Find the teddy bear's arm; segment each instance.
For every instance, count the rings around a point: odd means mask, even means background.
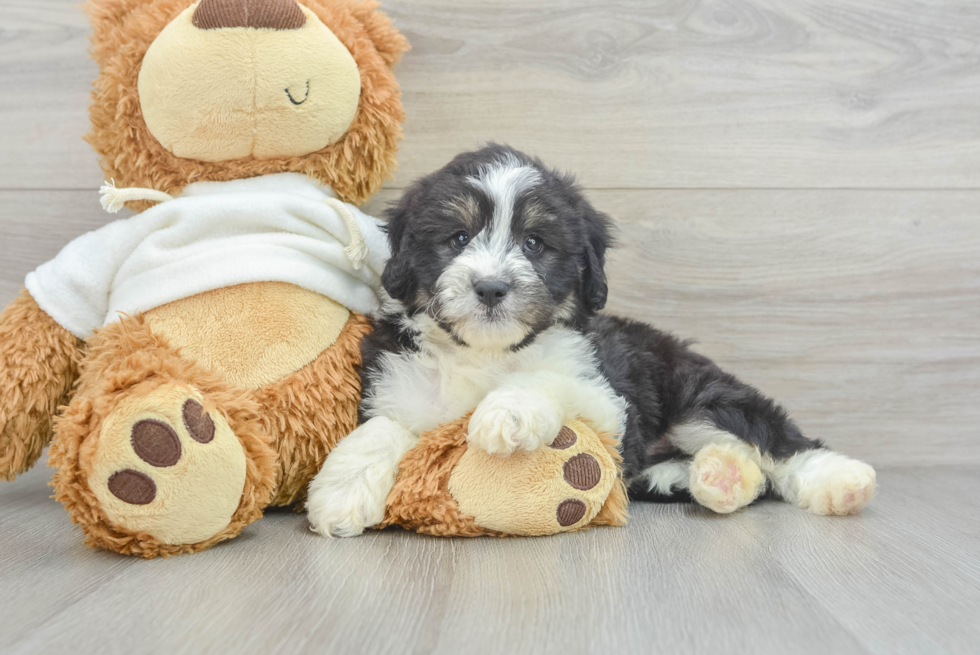
[[[32,466],[50,440],[53,418],[59,406],[65,403],[77,375],[83,342],[57,323],[41,309],[25,288],[17,298],[0,313],[0,480],[10,480]]]

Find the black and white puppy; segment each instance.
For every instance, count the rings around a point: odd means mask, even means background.
[[[598,314],[608,296],[603,259],[610,240],[610,218],[591,207],[572,179],[511,148],[494,145],[458,156],[442,169],[418,181],[387,214],[391,256],[381,279],[389,298],[363,345],[361,425],[338,444],[310,486],[307,507],[312,528],[325,535],[352,536],[381,521],[400,459],[422,433],[476,408],[469,423],[468,444],[502,456],[519,449],[534,450],[551,442],[566,419],[582,416],[597,430],[620,435],[624,477],[634,498],[691,497],[718,512],[729,512],[752,501],[768,488],[778,497],[823,515],[857,512],[873,494],[876,474],[870,466],[823,448],[819,442],[806,438],[780,407],[671,336],[639,322]]]

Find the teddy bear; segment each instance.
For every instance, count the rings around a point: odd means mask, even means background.
[[[269,506],[302,507],[307,485],[335,444],[356,426],[361,341],[371,328],[369,317],[382,300],[379,279],[388,251],[382,223],[357,209],[393,173],[404,114],[392,67],[409,46],[374,2],[338,0],[90,0],[86,7],[93,26],[92,53],[101,70],[92,90],[90,141],[109,181],[101,188],[103,206],[112,213],[126,206],[138,212],[78,238],[27,277],[24,290],[0,315],[0,479],[10,480],[33,465],[48,444],[55,494],[92,546],[146,558],[198,552],[237,535]],[[423,435],[417,448],[405,455],[383,524],[443,535],[545,534],[625,521],[626,500],[614,438],[569,421],[550,449],[499,460],[465,447],[466,416]]]

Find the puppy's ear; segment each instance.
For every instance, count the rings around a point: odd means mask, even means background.
[[[414,294],[417,285],[411,261],[409,243],[409,226],[411,216],[421,192],[420,186],[416,185],[408,189],[397,203],[388,208],[385,212],[387,223],[385,230],[388,236],[391,255],[381,276],[381,283],[388,294],[395,300],[404,301]]]
[[[612,239],[610,233],[612,222],[609,216],[596,210],[583,199],[582,206],[585,229],[583,235],[585,239],[584,267],[582,280],[583,288],[583,298],[587,309],[591,312],[599,311],[606,305],[608,290],[604,268],[605,262],[605,251],[611,244]]]

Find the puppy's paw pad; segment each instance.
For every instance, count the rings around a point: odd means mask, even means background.
[[[730,513],[752,502],[763,490],[765,479],[757,464],[751,460],[740,450],[717,445],[709,445],[699,451],[692,462],[690,482],[690,490],[695,499],[702,505],[718,513]]]

